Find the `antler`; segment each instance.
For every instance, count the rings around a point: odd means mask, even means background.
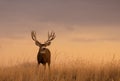
[[[55,36],[56,38],[55,32],[51,32],[50,34],[48,31],[48,39],[45,43],[46,45],[50,45],[51,42],[54,38],[55,40]]]
[[[32,39],[34,40],[36,45],[39,46],[42,44],[37,40],[36,36],[36,32],[34,31],[32,31],[31,34]]]

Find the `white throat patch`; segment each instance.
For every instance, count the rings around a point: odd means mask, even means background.
[[[40,53],[45,54],[46,53],[46,49],[45,51],[43,47],[41,51],[40,52]]]

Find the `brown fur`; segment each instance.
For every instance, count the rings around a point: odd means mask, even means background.
[[[51,54],[48,48],[45,48],[50,45],[52,40],[56,38],[54,37],[56,37],[54,32],[49,33],[51,34],[48,33],[48,40],[43,44],[42,44],[37,40],[36,36],[36,32],[34,31],[32,31],[31,34],[32,39],[34,40],[36,45],[39,46],[39,51],[37,55],[37,59],[38,65],[39,66],[41,62],[46,68],[46,64],[47,62],[50,69],[51,58]]]
[[[51,58],[51,54],[49,50],[50,49],[45,48],[41,48],[43,49],[39,48],[39,51],[37,55],[37,61],[39,66],[40,63],[43,64],[45,67],[47,62],[49,67],[50,67]]]

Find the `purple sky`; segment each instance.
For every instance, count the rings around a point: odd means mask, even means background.
[[[40,42],[43,42],[47,40],[47,32],[53,30],[56,34],[56,39],[51,43],[53,44],[49,47],[52,51],[53,57],[55,54],[59,54],[58,56],[62,58],[66,55],[70,55],[78,57],[79,56],[83,56],[91,60],[91,59],[95,58],[95,61],[101,57],[103,61],[103,57],[108,58],[112,58],[113,54],[117,54],[118,58],[120,57],[120,25],[120,0],[0,0],[0,55],[1,55],[0,59],[1,64],[4,64],[4,62],[8,61],[12,58],[18,59],[16,58],[21,56],[20,60],[21,62],[21,58],[26,57],[24,58],[29,58],[29,55],[32,59],[36,60],[36,56],[38,49],[38,47],[34,45],[34,41],[31,38],[30,34],[31,30],[35,30],[37,33],[37,37]],[[59,52],[57,53],[54,52]]]
[[[39,32],[45,32],[49,30],[53,30],[58,32],[59,34],[66,33],[71,33],[71,31],[75,31],[85,33],[102,32],[105,34],[111,34],[111,33],[116,35],[120,34],[118,30],[120,29],[120,1],[118,0],[73,0],[58,0],[60,1],[52,0],[45,1],[41,0],[0,0],[0,36],[3,37],[12,37],[17,36],[23,34],[24,36],[25,32],[29,32],[32,30],[36,30]]]

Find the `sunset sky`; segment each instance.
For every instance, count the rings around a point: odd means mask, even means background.
[[[38,49],[37,45],[36,47],[31,37],[30,34],[33,29],[37,32],[37,37],[39,41],[43,43],[43,42],[47,40],[47,35],[48,31],[54,31],[56,34],[56,39],[52,41],[52,42],[51,46],[47,47],[51,50],[53,56],[59,55],[58,59],[63,60],[69,57],[72,59],[71,57],[80,59],[81,58],[96,61],[96,59],[101,60],[112,59],[113,55],[115,55],[117,59],[120,59],[120,0],[0,0],[0,64],[5,65],[3,64],[11,63],[15,60],[19,61],[24,60],[31,60],[36,61],[36,56]]]

